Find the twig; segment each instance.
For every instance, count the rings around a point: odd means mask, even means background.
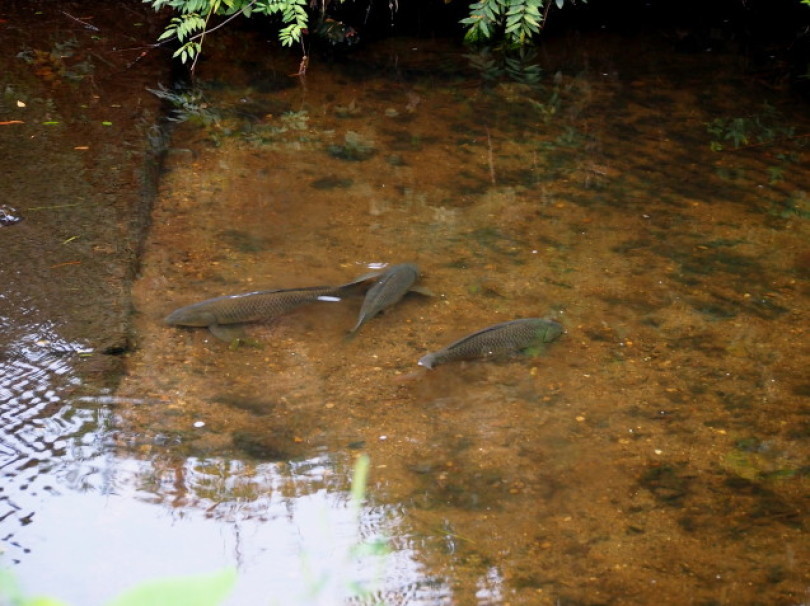
[[[100,31],[99,28],[80,19],[71,15],[63,10],[62,13],[69,18],[79,23],[84,26],[84,27],[93,31]]]
[[[733,148],[726,151],[734,152],[771,145],[786,141],[789,141],[795,139],[810,137],[810,133],[806,133],[804,134],[787,136],[787,137],[776,138],[772,140]]]
[[[200,41],[198,47],[191,64],[190,68],[190,72],[193,77],[195,70],[196,66],[199,59],[203,44],[205,35],[208,33],[208,24],[213,13],[213,11],[210,11],[207,16],[203,30],[200,35]],[[237,11],[232,17],[239,13]]]
[[[540,29],[542,30],[546,22],[548,14],[552,4],[553,3],[549,0],[546,4],[545,10],[543,16],[543,18],[540,25]]]
[[[65,266],[72,265],[76,265],[81,264],[81,261],[75,260],[77,261],[70,261],[56,264],[51,266],[50,269],[53,269]]]
[[[490,128],[486,127],[487,140],[488,146],[488,162],[491,179],[493,186],[497,185],[496,184],[496,179],[494,163],[494,158],[491,138],[489,129]]]
[[[190,68],[191,73],[193,74],[200,55],[202,44],[205,36],[209,33],[213,32],[222,27],[237,17],[255,4],[258,0],[252,0],[249,5],[239,10],[218,25],[210,29],[207,28],[208,23],[214,12],[211,12],[207,15],[204,29],[201,33],[191,37],[189,40],[194,40],[200,38],[199,49],[195,55]]]
[[[303,79],[306,75],[307,70],[309,61],[308,55],[303,55],[299,64],[298,71],[289,75],[293,77],[299,77]]]
[[[71,203],[69,204],[62,204],[58,205],[46,206],[32,207],[27,209],[28,211],[32,211],[47,210],[79,206],[79,203]]]
[[[138,47],[122,49],[116,49],[116,52],[120,52],[143,49],[137,57],[125,67],[127,70],[131,68],[153,50],[161,47],[178,39],[176,35],[171,37],[143,47]],[[259,0],[252,0],[250,4],[244,7],[213,28],[204,31],[189,38],[191,41],[199,39],[210,33],[219,29],[236,18],[246,10],[255,4]],[[192,65],[191,69],[193,72],[197,59],[195,54],[195,59]]]

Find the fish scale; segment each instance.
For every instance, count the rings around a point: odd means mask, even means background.
[[[437,365],[452,361],[494,357],[501,355],[515,354],[554,340],[563,332],[562,326],[554,320],[543,318],[524,318],[497,324],[466,336],[452,343],[443,349],[426,355],[419,360],[418,364],[432,370]]]
[[[354,286],[354,282],[343,286],[322,286],[303,288],[260,291],[217,297],[177,309],[166,317],[165,322],[170,325],[198,327],[255,322],[267,319],[288,313],[300,305],[317,301],[322,297],[340,297],[348,286]]]

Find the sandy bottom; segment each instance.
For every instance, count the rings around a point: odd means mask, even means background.
[[[296,461],[324,452],[343,458],[342,474],[360,451],[372,458],[368,502],[396,506],[399,514],[390,546],[414,551],[425,578],[438,580],[432,604],[799,604],[807,600],[808,398],[808,268],[810,264],[807,153],[790,138],[748,149],[711,151],[707,122],[759,112],[762,92],[750,89],[729,60],[639,52],[634,62],[606,39],[598,50],[561,42],[549,51],[541,87],[508,82],[485,86],[456,50],[402,41],[368,53],[361,64],[312,66],[304,88],[286,78],[295,67],[277,59],[249,73],[212,60],[199,75],[212,107],[224,111],[212,127],[181,126],[176,135],[136,292],[138,344],[118,396],[144,402],[120,408],[120,447],[176,477],[186,457],[246,460],[242,481],[257,481],[249,470],[263,462]],[[160,320],[174,308],[214,296],[264,289],[343,283],[379,263],[418,262],[431,297],[412,294],[346,340],[362,299],[314,304],[247,329],[256,344],[232,349],[203,329],[170,328]],[[516,317],[554,316],[567,332],[536,358],[449,364],[428,372],[415,364],[421,356],[475,330]],[[198,508],[235,498],[191,483],[182,502],[168,497],[157,483],[153,495],[171,507]],[[389,589],[385,603],[431,603],[430,590],[406,585]],[[775,107],[800,133],[808,130],[788,107]],[[265,92],[257,72],[284,86]]]

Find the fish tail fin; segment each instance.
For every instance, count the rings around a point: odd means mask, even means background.
[[[359,330],[365,322],[365,319],[361,319],[349,330],[348,335],[352,337],[356,336]]]
[[[428,354],[419,359],[418,364],[420,366],[422,366],[428,369],[433,369],[435,362],[435,356],[432,354]]]

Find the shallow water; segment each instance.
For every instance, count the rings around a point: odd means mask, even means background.
[[[810,589],[807,572],[808,427],[808,175],[804,140],[779,129],[809,132],[804,115],[783,98],[773,97],[775,142],[712,151],[706,125],[717,118],[760,115],[767,94],[746,79],[733,55],[674,55],[658,42],[605,38],[563,39],[544,46],[541,85],[484,81],[460,49],[426,41],[390,40],[344,63],[312,65],[304,82],[292,78],[296,57],[268,57],[239,69],[238,48],[218,48],[198,75],[216,122],[205,128],[185,124],[177,130],[135,294],[138,343],[119,391],[85,409],[99,428],[70,442],[71,480],[40,488],[37,523],[20,538],[39,547],[18,558],[21,578],[89,606],[142,579],[238,566],[238,591],[228,603],[341,603],[348,581],[361,581],[387,604],[805,603]],[[171,329],[160,322],[174,308],[210,297],[264,289],[343,283],[381,264],[416,261],[433,296],[411,295],[348,339],[362,300],[315,304],[248,330],[253,344],[233,349],[203,329]],[[567,333],[535,358],[449,364],[430,371],[415,366],[419,357],[475,330],[516,317],[554,316]],[[372,458],[366,508],[353,519],[346,494],[353,459],[362,451]],[[107,581],[95,587],[62,551],[82,542]],[[351,555],[352,544],[387,536],[387,555]],[[320,596],[307,595],[319,573],[329,580]],[[45,583],[39,571],[58,567],[62,577]],[[71,511],[71,525],[63,524],[54,507]]]

